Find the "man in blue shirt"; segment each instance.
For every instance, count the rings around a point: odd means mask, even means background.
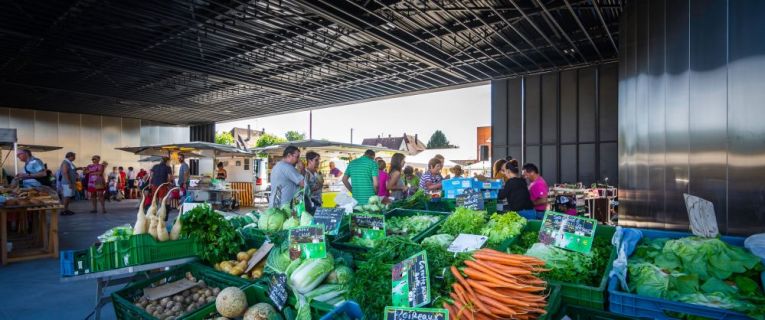
[[[19,173],[16,177],[22,180],[22,187],[28,188],[33,187],[39,187],[43,185],[47,185],[49,183],[45,183],[47,179],[47,174],[44,163],[40,159],[33,157],[31,151],[21,149],[17,151],[17,158],[25,163],[24,168],[24,173]]]

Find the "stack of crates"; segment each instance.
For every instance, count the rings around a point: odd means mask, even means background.
[[[500,179],[489,179],[484,181],[480,181],[476,180],[474,183],[474,189],[480,189],[483,195],[484,199],[497,199],[499,190],[503,189],[503,181]]]
[[[478,181],[473,178],[453,178],[453,179],[442,180],[442,187],[444,194],[443,198],[450,199],[456,199],[458,196],[463,194],[467,191],[476,189],[475,187]]]

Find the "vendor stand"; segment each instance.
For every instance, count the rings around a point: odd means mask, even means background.
[[[189,201],[198,202],[207,202],[218,208],[233,209],[235,203],[242,206],[251,206],[253,202],[253,192],[254,176],[245,174],[243,175],[236,175],[237,181],[220,182],[204,176],[192,180],[191,185],[187,191]],[[171,156],[182,152],[188,158],[213,158],[212,165],[225,158],[230,158],[232,163],[254,163],[256,156],[253,152],[231,146],[206,142],[195,141],[188,143],[116,148],[116,149],[140,155],[157,156]],[[214,168],[210,168],[210,174],[213,173]]]
[[[33,189],[1,187],[0,192],[4,193],[2,206],[0,210],[0,256],[3,265],[14,262],[45,258],[57,258],[59,254],[58,243],[58,212],[62,207],[55,191],[47,187],[31,188]],[[15,234],[9,234],[8,225],[8,217],[11,213],[17,215],[17,229]]]

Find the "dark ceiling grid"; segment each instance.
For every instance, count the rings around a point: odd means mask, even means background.
[[[618,20],[623,0],[280,0],[150,0],[137,2],[41,0],[8,4],[0,14],[0,106],[132,117],[170,123],[191,124],[296,111],[473,83],[613,60],[617,56]]]

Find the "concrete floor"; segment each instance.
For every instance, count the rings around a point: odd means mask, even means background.
[[[96,280],[61,283],[59,280],[60,268],[58,259],[42,259],[25,262],[15,263],[0,267],[0,320],[13,319],[85,319],[91,312],[95,303]],[[83,249],[91,246],[104,231],[116,226],[135,223],[137,200],[128,200],[120,202],[106,202],[107,214],[90,214],[90,204],[83,201],[73,203],[72,208],[77,213],[72,216],[61,216],[59,220],[60,250]],[[115,319],[113,307],[110,303],[102,308],[102,319]],[[174,220],[178,212],[174,210],[168,218]]]

